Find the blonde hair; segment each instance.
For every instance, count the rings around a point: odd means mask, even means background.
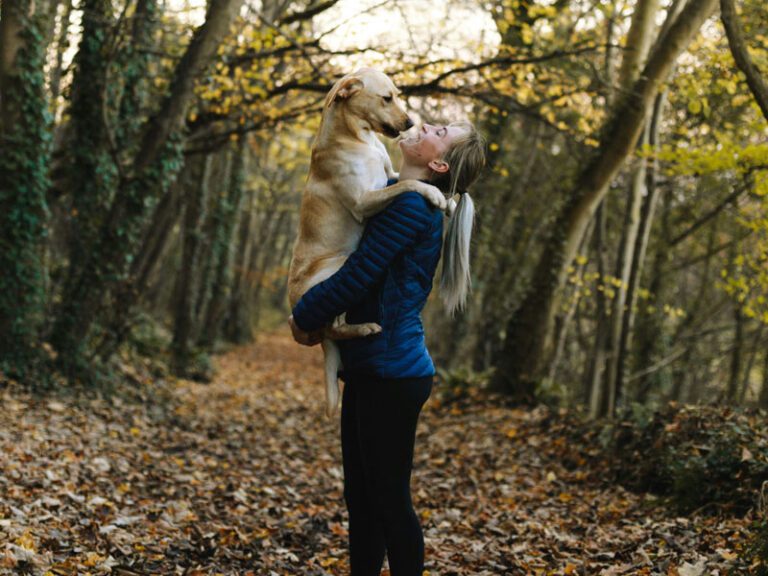
[[[469,121],[463,121],[450,124],[461,129],[466,133],[456,137],[443,159],[450,166],[447,173],[434,173],[430,181],[451,199],[456,193],[460,195],[456,210],[449,220],[443,243],[443,260],[440,287],[445,306],[451,315],[464,308],[468,294],[471,288],[470,261],[470,245],[475,212],[473,200],[469,194],[469,188],[479,177],[486,163],[486,140]]]

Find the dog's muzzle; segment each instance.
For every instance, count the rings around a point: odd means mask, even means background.
[[[400,135],[400,131],[388,124],[383,124],[382,127],[382,131],[385,135],[389,137],[394,138],[398,137]]]

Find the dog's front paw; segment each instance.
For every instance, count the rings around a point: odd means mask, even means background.
[[[447,206],[445,211],[447,216],[450,218],[452,218],[455,212],[457,207],[457,203],[452,199],[448,199],[447,202]]]
[[[361,325],[360,326],[360,336],[369,336],[378,334],[382,332],[382,328],[379,324],[373,323],[366,323]]]
[[[419,182],[420,186],[416,191],[420,193],[424,198],[436,207],[444,211],[448,208],[448,202],[443,193],[436,187],[425,183]]]

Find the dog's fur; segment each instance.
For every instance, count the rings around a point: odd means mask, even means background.
[[[398,195],[406,191],[416,191],[443,210],[447,207],[446,198],[437,188],[416,180],[406,180],[385,188],[388,178],[396,176],[389,157],[376,132],[393,138],[413,125],[398,100],[399,91],[385,74],[369,68],[364,68],[337,80],[326,98],[320,126],[312,149],[309,173],[302,199],[298,236],[294,246],[288,281],[288,294],[292,308],[308,289],[334,274],[356,248],[362,235],[365,219],[382,210]],[[339,396],[337,373],[341,363],[338,348],[332,340],[372,335],[382,330],[377,324],[347,325],[342,315],[326,328],[322,345],[325,357],[327,413],[331,416],[337,407]]]

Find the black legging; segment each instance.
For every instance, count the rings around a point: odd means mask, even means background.
[[[344,496],[349,514],[349,542],[352,576],[379,576],[386,552],[392,576],[422,576],[424,561],[424,540],[419,520],[413,508],[410,493],[410,481],[417,421],[421,409],[431,393],[432,377],[409,379],[382,379],[374,377],[347,376],[342,397],[341,432],[344,474]]]

